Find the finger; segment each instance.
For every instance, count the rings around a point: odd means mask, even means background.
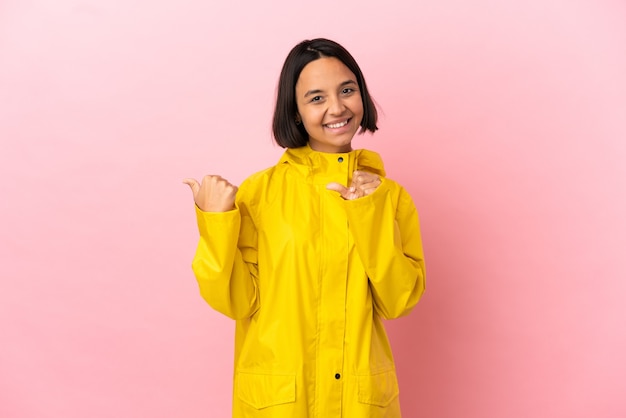
[[[332,190],[338,192],[343,195],[343,194],[348,192],[350,190],[341,184],[334,182],[330,182],[332,183],[328,183],[326,187],[328,190]]]
[[[364,195],[369,195],[373,193],[377,188],[378,187],[373,187],[369,188],[365,188],[361,189]]]
[[[359,186],[363,185],[379,180],[380,178],[378,175],[364,171],[357,171],[359,170],[353,172],[352,184],[358,187]]]
[[[377,176],[373,176],[371,177],[363,178],[363,176],[360,180],[360,186],[366,186],[370,184],[374,184],[378,183],[379,184],[381,182],[379,177]]]
[[[354,192],[350,192],[345,196],[343,197],[347,200],[355,200],[361,197],[363,197],[363,192],[359,191],[352,191]]]
[[[189,185],[194,195],[196,195],[200,188],[200,185],[195,179],[191,178],[187,178],[183,180],[183,183]]]
[[[373,182],[369,183],[366,183],[360,186],[360,187],[357,189],[362,191],[369,190],[374,190],[380,186],[380,182]]]
[[[353,187],[348,188],[339,183],[333,182],[327,184],[326,188],[329,190],[335,191],[339,193],[344,199],[350,199],[351,194],[355,193],[355,188]]]
[[[228,196],[234,202],[236,195],[238,191],[238,187],[233,185],[230,185],[230,184],[226,187],[225,192],[226,196]]]
[[[363,173],[359,171],[354,171],[352,178],[351,185],[357,187],[361,185],[363,181]]]
[[[224,178],[219,175],[207,175],[204,179],[205,182],[214,186],[222,188],[224,190],[226,190],[230,188],[233,188],[237,189],[237,186],[236,186],[228,181],[228,180]]]

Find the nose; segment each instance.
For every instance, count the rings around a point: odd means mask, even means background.
[[[330,97],[329,98],[329,105],[328,112],[331,114],[335,115],[339,115],[343,114],[346,108],[346,107],[341,98],[335,95]]]

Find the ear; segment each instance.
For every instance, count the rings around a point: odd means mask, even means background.
[[[296,125],[300,125],[302,122],[302,121],[301,117],[299,113],[296,113],[295,120]]]

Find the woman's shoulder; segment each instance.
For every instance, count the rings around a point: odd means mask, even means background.
[[[274,165],[256,172],[246,178],[239,187],[238,196],[241,199],[246,201],[250,204],[254,205],[254,203],[264,199],[261,198],[266,195],[268,189],[272,183],[272,179],[275,175],[277,170],[280,169],[279,165]]]
[[[257,188],[266,184],[272,176],[277,167],[278,166],[274,165],[261,170],[254,173],[247,177],[241,184],[241,188]]]

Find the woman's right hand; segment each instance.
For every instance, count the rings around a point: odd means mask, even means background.
[[[235,205],[235,198],[238,188],[230,183],[225,179],[217,175],[205,175],[200,183],[191,177],[186,179],[182,182],[189,185],[193,193],[194,200],[199,209],[205,212],[225,212],[234,209]]]

